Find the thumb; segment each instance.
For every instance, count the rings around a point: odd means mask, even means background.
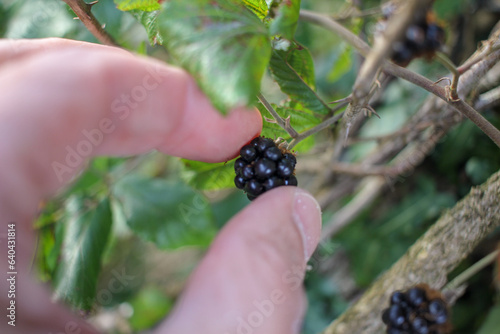
[[[159,329],[159,333],[174,333],[178,334],[202,332],[208,334],[238,334],[242,333],[263,334],[280,334],[299,333],[302,319],[306,306],[306,300],[302,285],[306,264],[317,245],[320,237],[321,223],[321,214],[318,204],[310,194],[296,187],[280,187],[262,195],[230,221],[219,234],[202,262],[192,275],[186,288],[170,317]]]

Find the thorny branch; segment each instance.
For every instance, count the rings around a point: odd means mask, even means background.
[[[412,18],[416,12],[424,12],[434,0],[408,0],[402,4],[397,15],[392,15],[382,37],[376,40],[372,51],[367,55],[354,84],[353,93],[354,104],[359,99],[361,99],[367,95],[374,80],[377,71],[389,54],[395,41],[401,37],[412,22]]]
[[[471,107],[461,100],[457,101],[449,99],[445,89],[436,85],[431,81],[424,77],[416,73],[384,60],[382,67],[383,71],[388,74],[401,78],[421,87],[437,96],[467,117],[479,127],[500,147],[500,131],[497,129],[476,111]],[[327,16],[301,9],[300,18],[306,21],[320,25],[334,32],[357,49],[362,56],[368,57],[371,52],[370,47],[356,35]],[[495,64],[500,58],[500,51],[497,50],[485,55],[486,57],[476,62],[471,68],[475,66],[482,67],[489,69],[488,65],[482,63],[488,63],[493,57]],[[350,104],[345,114],[347,118],[346,123],[349,125],[352,121],[349,117],[354,118],[363,109],[358,105]],[[490,44],[497,42],[493,39]],[[459,88],[458,86],[460,97],[460,85]],[[366,100],[360,104],[366,103]]]
[[[428,283],[432,288],[441,289],[446,283],[448,273],[454,269],[458,264],[472,252],[479,242],[500,225],[500,208],[497,201],[500,196],[500,172],[496,172],[485,184],[471,190],[469,194],[451,209],[443,214],[435,224],[410,248],[406,254],[385,273],[375,281],[357,302],[325,329],[324,334],[377,333],[382,332],[383,326],[381,319],[380,312],[388,303],[389,295],[392,291],[409,287],[419,283]],[[443,239],[450,242],[443,243]]]
[[[258,94],[257,96],[259,100],[266,109],[272,116],[278,125],[284,129],[292,138],[296,138],[299,135],[297,131],[292,127],[290,123],[290,119],[283,119],[274,109],[271,105],[262,94]]]
[[[115,46],[120,47],[115,41],[112,36],[107,33],[92,13],[91,9],[93,5],[97,4],[99,1],[94,1],[90,3],[86,3],[85,1],[81,0],[63,0],[73,11],[78,17],[89,31],[102,43],[106,45]]]

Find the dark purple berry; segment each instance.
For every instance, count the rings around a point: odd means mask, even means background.
[[[288,186],[297,186],[298,184],[297,178],[293,175],[288,178],[284,180],[284,184]]]
[[[297,162],[296,157],[291,153],[286,153],[283,155],[283,159],[286,160],[287,160],[291,161],[293,166],[295,167],[295,166]]]
[[[283,155],[282,156],[281,150],[277,147],[271,147],[264,151],[264,157],[273,161],[277,161],[281,159]]]
[[[384,324],[388,325],[390,324],[389,313],[389,308],[387,308],[383,311],[382,316],[382,320],[384,323]]]
[[[247,165],[247,163],[243,158],[239,158],[235,160],[234,167],[235,172],[238,173],[242,170],[243,167]]]
[[[417,25],[412,25],[407,29],[406,34],[406,45],[411,51],[415,52],[419,52],[424,47],[426,39],[426,35],[425,28]]]
[[[444,30],[439,26],[435,24],[430,24],[427,29],[426,31],[425,42],[424,47],[425,51],[433,51],[438,50],[443,43],[444,43],[445,37]]]
[[[447,313],[447,309],[445,304],[444,301],[443,301],[439,299],[434,299],[429,302],[428,310],[429,308],[429,313],[433,315],[439,315],[445,313]]]
[[[426,301],[426,297],[425,292],[423,289],[416,287],[409,289],[407,293],[408,301],[413,305],[418,307],[419,306]]]
[[[256,149],[253,147],[249,145],[245,145],[240,151],[240,154],[241,156],[245,161],[250,162],[254,160],[256,158],[257,154]]]
[[[408,332],[406,332],[406,331],[395,328],[388,328],[386,332],[388,334],[408,334]]]
[[[393,45],[392,50],[393,48],[393,54],[391,58],[395,63],[399,64],[403,64],[408,62],[412,59],[413,55],[412,53],[404,43],[398,42],[394,42]]]
[[[390,301],[391,305],[398,304],[402,303],[402,302],[406,301],[406,297],[404,293],[400,291],[394,291],[390,297]]]
[[[277,174],[282,177],[286,178],[290,177],[293,173],[294,169],[292,162],[289,160],[283,160],[279,162],[278,162],[276,170],[277,170]]]
[[[275,176],[264,181],[263,185],[265,189],[265,191],[276,188],[276,187],[283,186],[285,183],[286,182],[282,179]]]
[[[429,329],[427,321],[423,318],[419,317],[417,317],[413,319],[412,325],[414,332],[416,332],[418,334],[427,334],[429,333]]]
[[[242,176],[238,175],[235,176],[234,182],[237,188],[239,189],[243,189],[245,187],[246,181]]]
[[[257,142],[256,146],[255,146],[258,152],[261,153],[265,151],[267,149],[271,147],[275,147],[275,145],[276,145],[272,139],[268,138],[262,138],[261,136],[261,140]]]
[[[256,196],[260,195],[264,190],[264,189],[261,183],[254,179],[251,179],[246,183],[245,188],[244,188],[247,193],[251,195]]]
[[[408,332],[409,334],[411,331],[411,326],[406,320],[400,327],[399,325],[399,330],[400,328],[403,332],[404,333]]]
[[[255,148],[257,148],[257,147],[263,138],[261,137],[257,137],[255,138],[251,141],[249,145]]]
[[[448,311],[445,304],[442,300],[438,299],[434,299],[429,302],[429,307],[428,305],[429,312],[432,316],[437,324],[443,324],[447,322],[448,320]]]
[[[256,161],[254,167],[256,177],[260,179],[264,180],[270,177],[275,173],[276,169],[276,164],[275,162],[265,158]]]
[[[252,179],[255,175],[254,168],[250,165],[246,165],[248,166],[243,167],[241,174],[242,177],[247,180]]]
[[[398,327],[404,324],[406,320],[404,312],[402,308],[398,305],[392,305],[389,309],[388,313],[388,317],[390,322],[393,326]]]

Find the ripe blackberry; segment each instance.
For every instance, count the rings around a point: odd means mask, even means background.
[[[382,316],[382,320],[387,326],[386,333],[397,334],[395,333],[418,334],[440,334],[449,333],[451,326],[448,321],[449,319],[449,311],[439,292],[424,284],[420,284],[405,291],[396,291],[391,294],[390,299],[390,306],[383,311]]]
[[[390,57],[393,62],[401,66],[407,66],[414,58],[424,57],[429,59],[433,57],[436,51],[438,51],[445,42],[445,34],[444,30],[436,21],[433,12],[430,10],[426,12],[415,13],[412,24],[407,29],[402,39],[393,43]],[[393,15],[398,15],[397,10],[393,5],[383,7],[383,18],[377,23],[376,27],[375,38],[383,34],[386,28],[388,19]]]
[[[234,181],[237,188],[246,191],[248,199],[253,200],[261,194],[271,189],[284,185],[297,186],[297,181],[294,172],[297,161],[293,153],[279,146],[270,138],[257,137],[248,144],[242,147],[240,151],[240,157],[235,160],[234,167],[236,174]]]

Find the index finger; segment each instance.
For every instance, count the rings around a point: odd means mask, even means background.
[[[193,79],[185,72],[152,59],[140,58],[113,48],[95,46],[86,48],[78,41],[78,48],[72,47],[72,42],[62,41],[58,46],[0,68],[0,89],[3,93],[0,97],[0,156],[5,157],[0,178],[10,191],[19,192],[18,185],[3,181],[10,179],[9,173],[22,173],[31,184],[23,186],[39,196],[52,192],[74,176],[87,157],[98,155],[128,155],[141,153],[156,148],[165,153],[196,160],[212,162],[227,160],[236,155],[240,147],[258,134],[263,123],[257,110],[238,108],[225,117],[218,113],[197,87]]]

